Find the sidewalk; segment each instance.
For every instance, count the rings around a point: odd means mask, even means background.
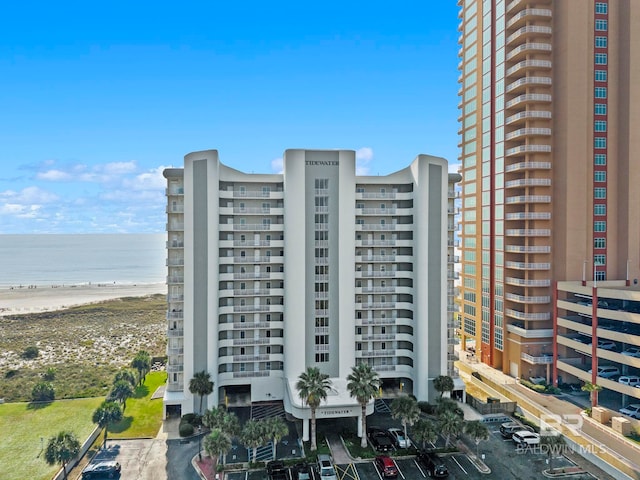
[[[530,416],[538,419],[543,415],[553,414],[562,417],[566,415],[581,415],[582,408],[555,396],[537,393],[517,383],[515,379],[484,364],[478,363],[470,363],[460,359],[456,363],[461,374],[465,374],[473,385],[481,389],[487,387],[494,391],[499,392],[501,396],[518,403],[518,407]],[[562,432],[566,438],[573,442],[582,453],[589,456],[613,469],[620,470],[617,475],[605,477],[603,472],[603,478],[619,479],[624,478],[640,480],[640,466],[636,463],[640,456],[640,447],[609,429],[600,425],[595,426],[594,421],[589,418],[585,418],[581,430],[574,428],[570,429],[563,425]],[[481,375],[482,381],[470,376],[473,371]],[[597,467],[602,466],[595,463]]]
[[[344,445],[340,436],[336,433],[329,433],[326,437],[327,442],[329,446],[334,463],[340,465],[349,464],[353,462],[353,460]]]

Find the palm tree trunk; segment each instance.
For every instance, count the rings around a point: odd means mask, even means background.
[[[256,463],[257,459],[257,448],[255,445],[253,448],[253,462]]]
[[[361,440],[361,445],[362,449],[367,447],[366,425],[366,403],[362,403],[361,406],[362,409],[361,414],[362,435]]]
[[[277,442],[276,444],[276,439],[274,436],[272,446],[272,454],[273,460],[276,460],[276,448]]]
[[[317,450],[316,433],[316,410],[315,408],[311,408],[311,451],[313,451]]]

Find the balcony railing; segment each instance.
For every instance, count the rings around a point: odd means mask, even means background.
[[[361,242],[360,242],[362,246],[394,246],[397,244],[396,240],[361,240]],[[358,243],[356,240],[356,244]]]
[[[183,337],[184,335],[184,330],[182,329],[170,329],[168,330],[167,331],[167,336],[172,338],[179,337]]]
[[[524,60],[507,69],[506,75],[509,76],[523,69],[552,69],[552,62],[548,60]]]
[[[520,196],[511,196],[506,198],[506,204],[511,204],[534,203],[551,203],[551,195],[522,195]]]
[[[366,215],[368,214],[375,215],[396,214],[396,207],[390,207],[388,208],[364,208],[356,209],[356,214],[361,214]]]
[[[519,237],[545,237],[550,236],[551,232],[550,229],[506,229],[506,236]]]
[[[551,169],[551,162],[521,162],[516,164],[508,165],[504,168],[506,172],[512,172],[516,171],[525,170],[542,169],[547,170]]]
[[[525,246],[521,245],[505,245],[505,251],[511,253],[551,253],[551,247],[542,245],[541,246],[535,245],[529,245]]]
[[[520,120],[532,118],[543,119],[549,119],[552,117],[552,113],[550,111],[540,110],[530,110],[516,113],[506,118],[505,123],[508,125]]]
[[[170,373],[176,373],[183,372],[184,368],[184,364],[168,364],[166,367],[167,372]]]
[[[514,277],[506,277],[505,281],[507,284],[520,286],[531,287],[550,287],[551,283],[550,279],[525,279]]]
[[[531,263],[519,262],[508,261],[504,264],[508,268],[526,270],[550,270],[550,263]]]
[[[512,213],[508,213],[504,216],[506,220],[548,220],[552,217],[550,212],[514,212]]]
[[[233,377],[236,378],[263,377],[268,377],[270,374],[270,370],[262,370],[260,371],[241,371],[233,372]]]
[[[532,76],[518,79],[506,86],[506,92],[509,92],[522,86],[527,85],[551,85],[553,80],[549,77]]]
[[[515,105],[525,102],[551,102],[553,97],[549,94],[522,94],[505,103],[505,107],[509,108]]]
[[[521,36],[524,35],[534,33],[532,34],[552,35],[552,28],[548,26],[544,26],[528,25],[520,28],[513,33],[507,37],[506,43],[509,44]]]
[[[552,48],[551,44],[547,43],[530,42],[521,45],[509,51],[509,52],[506,56],[506,60],[510,60],[514,57],[524,52],[535,51],[542,51],[551,52]]]
[[[551,152],[551,145],[535,144],[529,145],[522,145],[512,148],[506,149],[505,154],[507,156],[511,156],[520,154],[525,153],[547,153]]]
[[[550,320],[550,313],[548,312],[531,313],[523,312],[511,309],[506,309],[505,314],[512,318],[523,320],[532,321],[541,321]]]
[[[547,136],[551,135],[551,128],[522,128],[517,130],[510,132],[505,135],[505,140],[510,140],[518,137],[527,136],[539,135],[540,136]]]
[[[551,298],[550,296],[527,296],[519,295],[511,293],[505,293],[505,299],[512,301],[521,303],[540,304],[546,304],[550,302]]]
[[[233,339],[233,345],[254,345],[269,344],[270,342],[270,337],[265,337],[267,338],[241,338]]]
[[[515,14],[506,24],[506,28],[509,28],[519,22],[528,17],[551,17],[553,12],[549,9],[545,9],[527,8]]]
[[[523,352],[520,357],[525,361],[532,364],[553,364],[553,356],[549,355],[534,356]]]

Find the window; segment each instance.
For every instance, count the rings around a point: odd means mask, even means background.
[[[595,137],[594,140],[594,147],[596,148],[603,149],[607,147],[607,141],[606,137]]]
[[[606,221],[595,221],[594,224],[594,231],[597,232],[605,232],[606,230]]]
[[[603,70],[596,70],[595,73],[595,81],[602,82],[606,82],[607,80],[607,71]]]
[[[598,238],[594,238],[594,248],[597,249],[602,249],[606,248],[606,239],[601,237],[596,237]]]
[[[594,159],[594,164],[597,165],[606,165],[606,154],[595,154]]]
[[[595,30],[598,31],[607,31],[608,29],[608,21],[603,19],[599,19],[595,21]]]
[[[594,255],[594,264],[601,265],[606,265],[606,255],[602,254],[596,254],[598,255]]]
[[[595,98],[607,98],[607,88],[605,87],[595,87]]]
[[[595,277],[596,281],[602,281],[606,280],[606,272],[604,271],[596,271]]]
[[[607,113],[607,105],[605,104],[595,104],[595,106],[594,111],[595,115],[606,115]]]
[[[599,199],[605,199],[606,197],[606,188],[602,187],[596,187],[594,190],[594,198]]]
[[[597,182],[606,182],[606,172],[604,171],[595,171],[594,174],[594,181]]]
[[[607,14],[608,12],[608,7],[607,3],[600,2],[596,2],[595,5],[595,13],[600,14]]]
[[[606,65],[607,63],[607,54],[603,53],[596,53],[595,56],[595,64],[598,65]]]
[[[595,39],[595,47],[598,48],[606,48],[607,46],[607,37],[603,36],[596,36]]]
[[[606,132],[607,128],[607,122],[603,120],[596,120],[594,123],[594,130],[597,132]]]
[[[606,215],[606,205],[602,204],[598,204],[594,205],[594,215],[598,216],[602,216]]]

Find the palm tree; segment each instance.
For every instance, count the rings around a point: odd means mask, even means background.
[[[562,453],[562,448],[565,443],[564,439],[562,435],[549,432],[547,434],[541,435],[540,440],[540,445],[546,447],[549,461],[549,467],[552,474],[555,470],[552,465],[554,454],[558,454]]]
[[[146,376],[146,373],[150,370],[151,364],[151,357],[149,353],[144,350],[142,350],[137,353],[132,361],[131,366],[138,371],[138,383],[141,384]]]
[[[106,448],[106,444],[109,425],[121,421],[123,415],[120,407],[116,402],[110,401],[104,401],[94,412],[92,418],[93,423],[97,423],[99,427],[104,428],[104,437],[103,448]]]
[[[203,370],[195,373],[189,384],[189,390],[192,394],[200,396],[200,402],[199,413],[202,414],[202,405],[204,396],[213,393],[214,382],[211,381],[211,375],[207,372]]]
[[[253,462],[257,462],[257,448],[265,444],[268,438],[265,431],[264,422],[254,419],[250,419],[245,424],[241,432],[240,437],[242,443],[253,450]],[[251,458],[249,460],[251,463]]]
[[[439,429],[445,440],[445,445],[447,448],[450,444],[451,437],[457,437],[462,431],[464,422],[462,418],[454,412],[446,411],[439,416],[438,423]]]
[[[478,456],[479,450],[479,445],[480,441],[489,439],[489,430],[485,424],[477,420],[467,422],[464,426],[464,432],[472,438],[476,444],[476,456]]]
[[[120,402],[122,406],[123,415],[126,409],[126,400],[133,395],[133,389],[131,385],[128,381],[124,380],[118,380],[113,385],[108,397],[109,400],[115,400]]]
[[[449,398],[443,397],[445,398],[437,398],[437,404],[435,410],[436,414],[439,415],[443,414],[445,412],[453,412],[455,413],[461,411],[456,401]]]
[[[450,376],[444,375],[440,375],[433,380],[435,390],[439,392],[442,399],[444,392],[452,392],[454,388],[454,384],[453,380]]]
[[[436,441],[438,434],[435,424],[431,420],[420,418],[413,427],[412,430],[414,438],[422,443],[422,449],[426,449],[425,448],[427,442],[432,443]]]
[[[206,452],[213,459],[213,471],[216,471],[216,467],[218,460],[221,456],[226,455],[233,445],[228,435],[220,429],[216,428],[211,431],[211,433],[204,438],[204,447]]]
[[[288,427],[285,421],[280,417],[273,417],[266,420],[265,430],[268,436],[272,441],[272,452],[273,460],[277,459],[276,458],[276,448],[277,442],[289,433]]]
[[[416,399],[411,396],[405,395],[396,398],[392,401],[391,406],[392,418],[396,419],[400,419],[404,429],[404,435],[405,439],[408,439],[407,430],[407,425],[413,425],[419,420],[421,412]]]
[[[67,480],[67,475],[66,466],[69,461],[78,456],[80,449],[80,443],[77,439],[74,433],[67,431],[61,431],[55,436],[49,439],[45,452],[44,458],[49,465],[61,464],[64,472],[64,479]]]
[[[368,402],[376,396],[381,385],[381,381],[377,373],[371,369],[369,365],[361,362],[358,366],[352,367],[352,371],[347,378],[347,388],[350,392],[350,396],[357,399],[361,406],[361,426],[362,430],[361,443],[361,448],[366,448],[367,444],[366,429],[366,407]]]
[[[322,400],[326,400],[328,391],[330,390],[332,383],[327,374],[321,373],[319,369],[315,367],[308,367],[306,371],[301,373],[296,384],[296,388],[301,399],[305,403],[310,407],[311,413],[311,451],[317,450],[316,431],[316,410],[319,406]]]
[[[134,372],[128,368],[124,368],[117,372],[114,378],[114,384],[119,381],[123,380],[129,383],[133,387],[135,387],[137,383],[136,377]]]
[[[591,406],[592,408],[598,405],[598,392],[602,390],[602,386],[590,382],[586,382],[581,388],[582,392],[583,391],[589,392],[590,396]]]

